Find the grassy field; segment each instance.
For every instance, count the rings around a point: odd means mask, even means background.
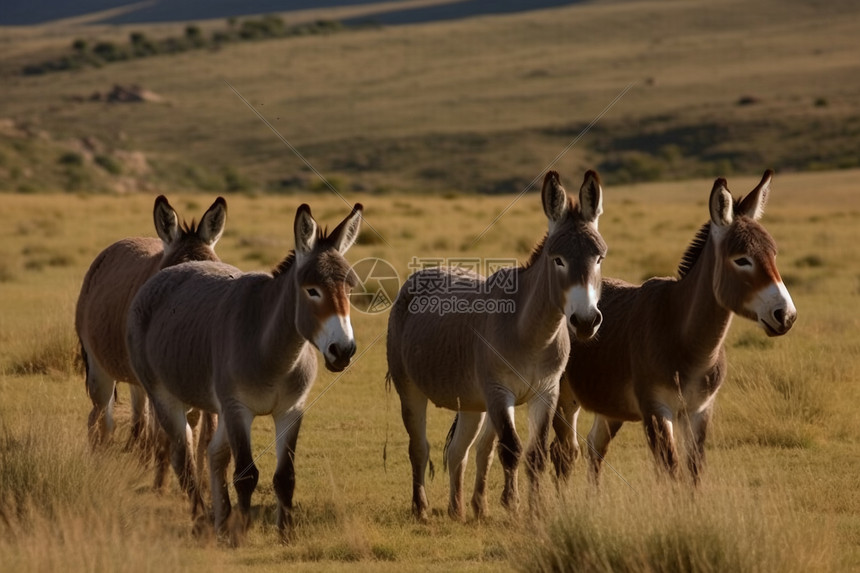
[[[857,314],[860,291],[860,205],[856,198],[857,171],[777,175],[764,221],[781,248],[778,263],[800,314],[794,329],[784,338],[768,339],[753,325],[736,318],[728,340],[730,374],[718,400],[705,483],[697,494],[656,481],[641,429],[630,424],[613,443],[608,460],[619,473],[607,472],[599,496],[587,484],[581,463],[569,485],[547,491],[544,517],[510,516],[499,506],[501,471],[494,467],[489,520],[454,524],[446,515],[447,477],[441,473],[441,449],[452,415],[431,408],[428,432],[437,473],[428,492],[434,513],[428,524],[415,524],[410,515],[410,477],[397,395],[385,393],[384,315],[352,314],[361,357],[342,378],[321,370],[298,442],[296,499],[300,515],[297,539],[289,547],[278,544],[274,513],[272,423],[263,417],[254,422],[254,442],[262,477],[253,501],[257,514],[246,547],[232,550],[210,537],[193,537],[187,506],[174,479],[162,495],[151,492],[152,475],[118,447],[99,454],[89,452],[85,422],[90,407],[74,357],[73,308],[83,275],[94,256],[110,242],[129,235],[151,235],[152,194],[115,196],[52,194],[0,196],[6,223],[0,230],[0,560],[8,570],[226,570],[245,565],[259,571],[280,570],[287,564],[305,570],[638,570],[833,571],[860,568],[860,494],[857,489],[860,385],[860,331]],[[366,231],[347,257],[353,262],[371,255],[389,260],[405,278],[410,257],[525,257],[546,226],[536,194],[524,195],[478,243],[473,240],[515,197],[422,197],[395,194],[364,199],[367,219],[385,241]],[[707,215],[706,199],[713,181],[704,180],[607,187],[601,230],[611,249],[603,273],[633,281],[673,273],[683,251]],[[229,196],[227,230],[217,249],[223,259],[246,270],[271,268],[291,247],[293,214],[300,201],[309,201],[319,222],[335,224],[349,207],[329,192],[288,197]],[[168,197],[183,217],[200,216],[213,197],[174,193]],[[121,386],[117,445],[127,431],[127,390]],[[750,190],[758,178],[731,177],[728,185],[736,195]],[[575,189],[582,173],[563,167],[567,189]],[[583,415],[578,431],[587,434],[591,416]]]
[[[341,188],[375,193],[416,191],[517,193],[620,94],[626,93],[567,155],[570,166],[599,168],[610,183],[758,173],[767,165],[782,172],[856,167],[860,120],[855,102],[860,95],[856,26],[860,4],[847,0],[828,2],[766,0],[762,2],[649,0],[633,2],[601,1],[521,14],[237,44],[41,76],[21,76],[22,67],[69,51],[74,40],[126,42],[135,31],[154,39],[182,35],[185,24],[111,27],[70,23],[0,30],[0,110],[0,189],[12,191],[263,190],[292,194],[320,184],[223,82],[228,81],[321,171]],[[92,94],[108,92],[115,85],[137,84],[163,98],[160,102],[113,104],[88,100]],[[301,16],[335,18],[349,15],[338,11]],[[225,26],[219,21],[198,23],[203,31]]]

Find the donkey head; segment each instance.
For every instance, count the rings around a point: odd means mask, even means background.
[[[585,173],[577,204],[568,198],[560,182],[558,173],[551,171],[546,174],[542,190],[543,209],[549,221],[549,229],[544,245],[542,255],[548,259],[548,271],[550,275],[550,297],[563,311],[575,335],[582,340],[590,339],[597,331],[602,321],[602,315],[597,306],[601,285],[601,264],[607,252],[606,244],[598,232],[598,219],[602,211],[602,190],[598,174],[590,170]]]
[[[223,234],[226,221],[226,201],[219,196],[206,212],[197,226],[193,220],[191,224],[180,224],[176,213],[164,196],[160,195],[155,200],[153,216],[157,233],[164,245],[161,268],[172,266],[183,262],[201,260],[219,261],[214,251],[214,246]]]
[[[295,252],[297,300],[296,325],[300,333],[323,353],[326,366],[330,371],[339,372],[346,368],[355,352],[356,346],[349,316],[349,292],[357,283],[357,278],[343,255],[353,244],[358,236],[363,206],[357,203],[350,214],[327,236],[320,231],[308,205],[303,203],[298,209],[294,225],[296,246]]]
[[[758,186],[740,201],[734,202],[723,177],[716,180],[710,196],[711,231],[716,247],[716,264],[714,278],[714,294],[722,306],[740,315],[757,322],[770,337],[788,333],[796,318],[796,309],[777,268],[775,260],[777,249],[774,240],[757,221],[761,218],[768,197],[773,171],[767,170]]]

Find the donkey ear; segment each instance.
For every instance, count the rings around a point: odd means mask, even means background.
[[[306,255],[312,251],[317,241],[318,230],[318,226],[311,213],[310,207],[306,204],[301,204],[297,211],[294,226],[296,255]]]
[[[219,196],[206,212],[203,216],[197,230],[198,237],[210,246],[214,246],[223,234],[226,222],[227,210],[226,200]]]
[[[560,182],[559,174],[555,171],[549,171],[545,176],[542,189],[542,201],[543,209],[549,221],[549,225],[550,233],[563,220],[569,208],[567,196],[565,190]]]
[[[579,198],[580,209],[583,219],[587,222],[596,224],[599,217],[603,212],[602,189],[599,174],[592,170],[588,170],[585,174],[582,186],[580,187]]]
[[[755,220],[759,220],[763,214],[766,205],[770,190],[770,185],[774,172],[773,170],[767,168],[760,182],[753,191],[750,192],[739,204],[738,212]]]
[[[330,236],[331,237],[335,247],[341,254],[345,254],[348,249],[354,244],[358,236],[362,215],[363,207],[361,203],[356,203],[351,213],[335,228]]]
[[[730,192],[727,188],[727,181],[723,178],[717,178],[711,192],[709,204],[710,210],[711,221],[719,227],[724,227],[730,225],[733,220],[733,200]]]
[[[169,203],[165,196],[159,195],[155,201],[153,215],[155,228],[158,235],[164,243],[165,247],[171,244],[181,236],[181,231],[176,213]]]

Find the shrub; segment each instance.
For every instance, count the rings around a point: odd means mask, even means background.
[[[191,24],[185,27],[185,37],[188,42],[192,45],[196,47],[201,47],[205,45],[205,40],[201,30],[199,26]]]
[[[128,59],[129,56],[126,50],[112,42],[103,41],[96,44],[93,48],[93,53],[106,62],[114,62]]]
[[[64,153],[59,157],[58,162],[62,165],[70,166],[75,167],[79,167],[84,165],[84,159],[83,155],[77,152],[70,151]]]
[[[122,166],[120,162],[111,156],[105,155],[98,155],[94,157],[94,162],[110,174],[114,175],[118,175],[122,173]]]

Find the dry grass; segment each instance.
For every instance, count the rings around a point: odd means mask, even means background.
[[[737,318],[728,339],[729,377],[720,395],[708,448],[709,465],[704,488],[697,496],[656,483],[642,432],[635,424],[624,428],[612,446],[603,492],[593,495],[580,468],[559,497],[548,487],[545,520],[507,516],[496,501],[501,491],[501,471],[492,471],[490,517],[485,523],[453,523],[446,516],[447,477],[440,474],[428,484],[431,507],[437,511],[426,525],[414,523],[409,512],[409,468],[397,397],[384,392],[384,336],[387,316],[353,314],[359,348],[368,351],[341,379],[322,370],[311,400],[333,385],[306,416],[298,448],[298,536],[289,547],[278,544],[274,518],[273,453],[260,455],[261,480],[253,500],[256,517],[246,547],[233,551],[210,537],[194,538],[185,502],[174,483],[161,497],[150,491],[151,475],[118,448],[95,456],[87,449],[85,425],[90,407],[81,376],[65,358],[74,347],[72,308],[88,262],[108,243],[130,234],[151,234],[152,197],[2,196],[10,224],[0,229],[0,253],[15,269],[13,279],[0,283],[0,517],[0,560],[18,570],[80,570],[227,569],[245,565],[261,571],[280,569],[286,563],[308,570],[548,569],[683,570],[840,570],[860,565],[860,500],[854,483],[860,469],[855,452],[860,428],[853,406],[860,398],[857,382],[860,332],[856,318],[860,215],[853,197],[855,171],[799,175],[777,175],[764,223],[780,245],[780,269],[793,280],[791,288],[800,318],[790,335],[773,341]],[[524,195],[480,242],[472,241],[514,197],[411,197],[396,195],[365,200],[367,220],[386,241],[365,239],[348,253],[350,261],[372,256],[386,258],[405,278],[411,257],[520,257],[542,233],[545,224],[536,195]],[[601,230],[610,247],[604,273],[635,281],[650,271],[669,275],[706,214],[705,200],[712,181],[699,181],[607,188]],[[299,202],[308,201],[320,223],[333,225],[349,208],[331,194],[290,197],[229,197],[227,232],[217,248],[222,259],[247,270],[266,268],[288,251],[293,217]],[[27,268],[25,246],[74,252],[76,262],[69,266]],[[451,413],[433,408],[429,413],[431,452],[437,469]],[[198,216],[211,197],[170,195],[182,216]],[[261,453],[274,437],[272,420],[260,417],[254,424],[254,450]],[[127,429],[127,390],[121,386],[117,443],[122,445]],[[736,195],[753,187],[755,178],[728,179]],[[562,173],[568,188],[576,188],[578,174]],[[578,430],[586,435],[591,416],[583,415]],[[28,361],[45,367],[20,369]]]
[[[665,483],[645,480],[641,485],[648,490],[602,492],[595,495],[570,499],[561,507],[558,515],[541,526],[542,534],[526,550],[533,557],[522,564],[522,571],[594,571],[639,572],[733,571],[740,572],[767,571],[834,571],[837,567],[832,544],[834,532],[828,524],[818,524],[818,531],[825,540],[815,548],[808,541],[809,530],[782,496],[757,490],[737,488],[737,475],[728,482],[712,479],[706,487],[695,495],[683,488],[674,488]]]

